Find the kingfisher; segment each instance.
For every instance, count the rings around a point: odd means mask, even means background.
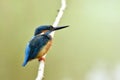
[[[54,27],[51,25],[41,25],[43,26],[39,26],[39,27],[35,29],[34,36],[32,38],[27,44],[25,52],[25,56],[24,61],[22,65],[23,67],[30,61],[34,59],[38,59],[39,61],[44,60],[43,56],[45,55],[51,46],[52,42],[52,36],[50,34],[51,32],[62,29],[67,27],[69,26],[62,26]]]

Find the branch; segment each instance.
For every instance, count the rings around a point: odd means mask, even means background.
[[[66,7],[66,0],[61,0],[61,7],[55,20],[53,24],[53,27],[57,27],[57,26],[59,23],[60,19],[61,19],[63,14]],[[54,37],[54,35],[55,31],[51,33],[51,36]]]
[[[53,24],[53,27],[57,27],[57,26],[59,23],[60,19],[61,19],[63,14],[66,7],[66,0],[61,0],[61,7],[55,20]],[[44,72],[45,62],[44,60],[41,60],[39,64],[38,74],[36,80],[42,80],[44,76]],[[52,36],[53,39],[55,32],[56,31],[52,32],[50,35]],[[45,58],[46,56],[47,55],[42,56]]]
[[[44,73],[45,61],[44,60],[40,60],[42,61],[38,61],[40,62],[39,65],[38,74],[36,78],[36,80],[42,80],[44,77]],[[46,56],[47,55],[42,56],[45,58]]]

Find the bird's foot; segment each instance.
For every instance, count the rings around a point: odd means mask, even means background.
[[[44,61],[45,63],[45,57],[40,57],[42,58],[38,58],[38,61]]]

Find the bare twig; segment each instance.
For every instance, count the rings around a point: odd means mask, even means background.
[[[66,0],[61,0],[61,7],[55,20],[53,24],[53,27],[57,27],[58,24],[60,20],[61,19],[63,14],[66,7]],[[52,32],[51,35],[53,37],[54,37],[54,33],[56,32]]]
[[[66,7],[66,0],[61,0],[61,7],[55,20],[53,24],[53,27],[57,27],[57,26],[59,22],[62,17],[63,14]],[[43,60],[41,60],[39,64],[38,74],[36,80],[42,80],[44,76],[44,71],[45,61]],[[53,39],[55,31],[50,34],[52,37]],[[45,58],[46,56],[47,55],[42,56]]]

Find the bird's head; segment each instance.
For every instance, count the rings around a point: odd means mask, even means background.
[[[69,26],[66,26],[54,27],[51,25],[42,25],[44,26],[40,26],[37,28],[36,29],[34,34],[35,36],[39,34],[44,33],[48,31],[53,31],[62,29],[67,27]]]

